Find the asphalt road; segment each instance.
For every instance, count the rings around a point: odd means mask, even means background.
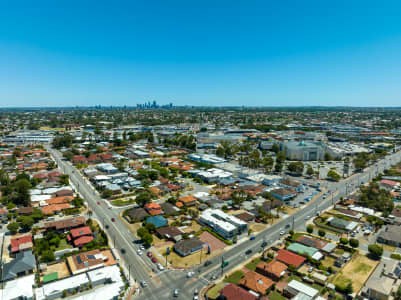
[[[136,252],[138,246],[133,243],[133,235],[119,218],[117,212],[107,207],[103,201],[81,175],[68,163],[62,160],[61,154],[57,150],[49,149],[62,171],[70,176],[71,181],[87,202],[95,217],[104,225],[108,225],[107,232],[113,241],[114,248],[119,251],[124,263],[130,270],[130,276],[137,281],[146,280],[149,285],[145,288],[141,288],[139,293],[135,297],[139,299],[173,299],[173,289],[180,289],[179,296],[174,299],[191,299],[195,290],[200,291],[214,276],[219,277],[250,258],[244,253],[249,249],[253,250],[251,256],[260,251],[262,242],[266,241],[269,246],[280,239],[280,231],[289,231],[292,227],[296,230],[304,230],[306,222],[311,218],[316,215],[317,211],[321,211],[331,206],[341,198],[349,194],[363,184],[368,182],[379,173],[393,164],[401,160],[401,151],[391,155],[376,164],[369,167],[362,173],[356,174],[340,182],[328,184],[325,188],[330,192],[326,199],[321,196],[309,203],[294,214],[284,219],[260,233],[252,240],[237,244],[223,254],[224,260],[230,262],[222,271],[221,267],[222,255],[210,259],[211,263],[208,267],[198,266],[193,269],[195,276],[187,279],[187,272],[175,270],[167,270],[156,273],[152,272],[151,267],[155,268],[147,257],[139,257]],[[111,218],[115,218],[115,222],[111,222]],[[97,205],[98,200],[102,205]]]

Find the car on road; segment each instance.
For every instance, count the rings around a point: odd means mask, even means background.
[[[109,227],[108,223],[107,225],[106,223],[105,228],[108,229]]]
[[[142,255],[142,251],[138,249],[137,252],[138,255]]]
[[[263,248],[267,246],[267,242],[265,240],[263,243],[262,241],[261,247],[263,247]]]
[[[250,239],[251,240],[255,240],[255,236],[251,236]]]
[[[199,300],[199,299],[198,295],[194,295],[193,298],[193,300]]]
[[[150,258],[154,257],[153,256],[151,252],[147,252],[146,255]]]
[[[126,253],[126,250],[123,248],[121,248],[121,253],[124,254]]]
[[[111,218],[111,221],[114,222],[115,222],[115,218]]]
[[[213,263],[210,261],[205,261],[204,265],[205,267],[210,265]]]
[[[286,228],[290,228],[290,224],[286,224],[285,227]]]
[[[250,255],[252,253],[252,249],[247,249],[249,250],[246,250],[245,254],[248,255]]]
[[[146,287],[147,286],[147,282],[143,280],[141,281],[140,282],[140,283],[142,287]]]
[[[154,263],[157,263],[158,262],[156,258],[152,257],[151,261]]]
[[[285,233],[285,231],[280,231],[280,236],[284,235]]]
[[[191,271],[187,273],[187,278],[191,278],[195,273],[192,271]]]
[[[212,275],[210,279],[212,280],[216,280],[217,278],[217,276],[216,275]]]
[[[179,290],[177,289],[176,288],[173,292],[173,296],[176,297],[178,297],[179,293]]]
[[[305,220],[309,220],[310,218],[310,216],[308,214],[305,218]]]

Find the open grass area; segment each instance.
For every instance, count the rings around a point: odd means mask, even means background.
[[[112,205],[117,206],[125,206],[135,203],[135,200],[131,199],[127,200],[129,199],[115,199],[117,200],[112,200]]]
[[[284,300],[288,299],[286,298],[276,291],[272,291],[274,292],[271,292],[268,296],[269,299],[272,300]]]
[[[259,258],[257,258],[253,260],[249,263],[245,265],[246,268],[252,271],[255,271],[256,269],[257,264],[262,260]]]
[[[208,292],[206,293],[209,299],[216,299],[219,295],[219,291],[224,288],[225,284],[226,283],[218,283],[220,284],[216,284],[215,286],[208,290]]]
[[[326,268],[331,267],[335,266],[334,265],[335,259],[332,257],[326,256],[324,260],[322,260],[323,267],[324,265]]]
[[[334,277],[333,282],[336,286],[337,285],[344,287],[349,283],[352,283],[353,289],[357,294],[365,282],[369,277],[371,273],[379,262],[372,260],[365,256],[357,256],[344,266],[344,268]]]
[[[232,283],[238,285],[239,282],[243,276],[244,275],[242,271],[239,270],[234,272],[226,278],[225,277],[224,282],[228,283]]]
[[[64,238],[65,239],[61,239],[60,242],[59,246],[54,250],[56,251],[61,250],[69,248],[73,248],[72,247],[71,245],[67,243],[66,239]]]
[[[253,224],[249,225],[249,227],[252,231],[253,232],[259,232],[265,229],[266,227],[266,225],[262,224],[254,223],[256,224]]]

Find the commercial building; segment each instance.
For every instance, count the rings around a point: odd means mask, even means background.
[[[295,141],[291,141],[287,142],[283,142],[281,145],[281,150],[285,151],[286,155],[289,160],[312,161],[324,160],[325,150],[326,152],[326,146],[321,142],[303,141],[299,142]]]
[[[243,221],[236,217],[227,214],[220,210],[216,209],[208,209],[203,211],[199,219],[200,222],[210,227],[214,231],[219,234],[223,237],[227,239],[231,239],[237,234],[241,233],[247,229],[247,223]]]

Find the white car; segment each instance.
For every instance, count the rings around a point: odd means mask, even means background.
[[[141,256],[142,255],[142,251],[138,249],[137,252],[137,254]]]
[[[160,262],[159,264],[158,262],[157,267],[160,271],[164,270],[164,268],[162,264]]]
[[[191,278],[195,273],[192,271],[191,271],[187,273],[187,278]]]
[[[284,235],[285,233],[285,231],[280,231],[280,236]]]
[[[142,244],[139,248],[142,250],[145,250],[145,248]]]
[[[305,217],[305,220],[309,220],[310,218],[309,214],[308,216]]]

